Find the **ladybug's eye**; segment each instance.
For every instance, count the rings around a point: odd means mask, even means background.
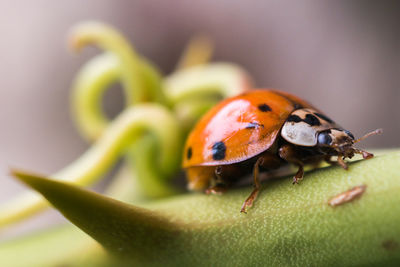
[[[323,145],[331,145],[332,141],[332,139],[329,133],[327,132],[320,132],[318,135],[318,144]]]

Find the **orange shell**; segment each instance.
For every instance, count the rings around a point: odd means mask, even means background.
[[[207,113],[203,117],[197,124],[188,137],[185,147],[183,159],[183,168],[195,166],[213,166],[230,164],[240,162],[255,156],[270,148],[274,142],[284,122],[293,110],[300,107],[308,108],[312,108],[311,105],[297,97],[286,93],[274,90],[252,90],[231,98],[224,100],[214,107]],[[212,148],[218,143],[223,145],[223,154],[215,158],[215,149]],[[261,106],[265,107],[263,112]]]

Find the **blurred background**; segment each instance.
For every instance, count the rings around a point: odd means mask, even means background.
[[[86,20],[100,20],[113,25],[122,31],[135,46],[137,51],[158,65],[165,74],[174,69],[181,53],[190,38],[197,33],[207,33],[215,42],[214,61],[227,61],[239,64],[252,74],[258,87],[274,87],[293,93],[309,101],[357,136],[376,128],[384,128],[384,135],[368,138],[361,146],[376,148],[398,147],[400,131],[398,104],[400,100],[400,1],[239,1],[223,0],[217,1],[149,0],[145,1],[89,0],[52,1],[48,0],[22,1],[0,0],[0,185],[0,202],[25,189],[9,176],[9,167],[16,167],[47,174],[57,171],[81,155],[88,146],[77,133],[70,116],[69,99],[71,84],[81,65],[97,53],[96,49],[87,49],[80,55],[71,54],[66,47],[66,39],[69,29],[77,23]],[[106,105],[112,114],[121,109],[123,101],[117,89],[107,94]]]

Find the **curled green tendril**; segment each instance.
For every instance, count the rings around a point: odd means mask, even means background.
[[[56,179],[72,182],[81,186],[90,184],[107,171],[127,148],[145,135],[150,134],[154,136],[157,144],[158,153],[150,160],[154,167],[159,171],[160,177],[167,177],[174,173],[179,167],[179,157],[176,156],[177,151],[181,151],[182,138],[179,124],[174,115],[165,108],[157,104],[141,104],[126,110],[114,120],[101,137],[90,149],[71,165],[51,176]],[[39,211],[48,206],[48,203],[41,197],[33,193],[29,192],[25,195],[19,197],[5,206],[1,207],[0,222],[0,226],[8,224],[22,219]],[[164,189],[164,194],[169,194],[171,189],[164,185],[157,187],[159,191]]]
[[[214,44],[209,36],[204,34],[200,34],[195,36],[191,39],[183,52],[179,61],[177,65],[177,69],[184,69],[198,65],[208,64],[212,56],[214,48]]]
[[[165,93],[169,101],[174,104],[181,103],[189,99],[195,99],[209,95],[219,95],[224,97],[228,97],[239,94],[248,89],[251,88],[251,79],[244,70],[233,64],[227,63],[212,63],[214,64],[199,65],[186,69],[181,70],[171,75],[164,80]]]
[[[90,140],[96,140],[104,130],[109,122],[102,110],[101,104],[100,105],[104,91],[111,85],[116,82],[119,76],[119,62],[115,55],[110,53],[105,53],[94,58],[84,65],[81,70],[76,79],[71,101],[72,105],[73,116],[82,135]]]
[[[160,87],[159,81],[161,81],[160,75],[155,70],[148,61],[142,59],[138,56],[130,45],[120,33],[113,28],[105,24],[97,22],[88,22],[77,25],[71,32],[70,37],[70,45],[73,50],[79,51],[84,47],[90,44],[94,44],[109,52],[113,53],[120,62],[119,69],[120,79],[127,94],[126,99],[127,105],[145,101],[150,101],[163,102],[164,97]]]

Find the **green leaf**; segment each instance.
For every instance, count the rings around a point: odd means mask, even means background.
[[[118,254],[124,254],[128,253],[136,258],[149,257],[152,252],[152,248],[160,248],[165,247],[165,243],[159,241],[168,239],[172,239],[177,230],[177,226],[159,214],[146,209],[129,205],[95,193],[77,187],[73,185],[18,172],[14,172],[14,175],[27,184],[44,195],[47,200],[51,203],[68,219],[99,242],[106,248]]]
[[[291,185],[291,177],[265,182],[263,189],[253,208],[246,214],[239,214],[240,206],[251,190],[249,187],[234,189],[221,196],[207,196],[203,194],[189,194],[151,203],[142,207],[132,206],[76,187],[71,185],[17,172],[15,174],[23,181],[46,197],[68,219],[94,238],[126,264],[177,266],[175,265],[226,266],[331,266],[398,266],[400,262],[400,173],[398,169],[400,161],[400,152],[396,151],[368,160],[362,160],[350,164],[350,170],[346,171],[336,167],[330,167],[308,172],[300,185]],[[337,207],[328,206],[329,199],[357,185],[366,185],[366,192],[357,199]]]

